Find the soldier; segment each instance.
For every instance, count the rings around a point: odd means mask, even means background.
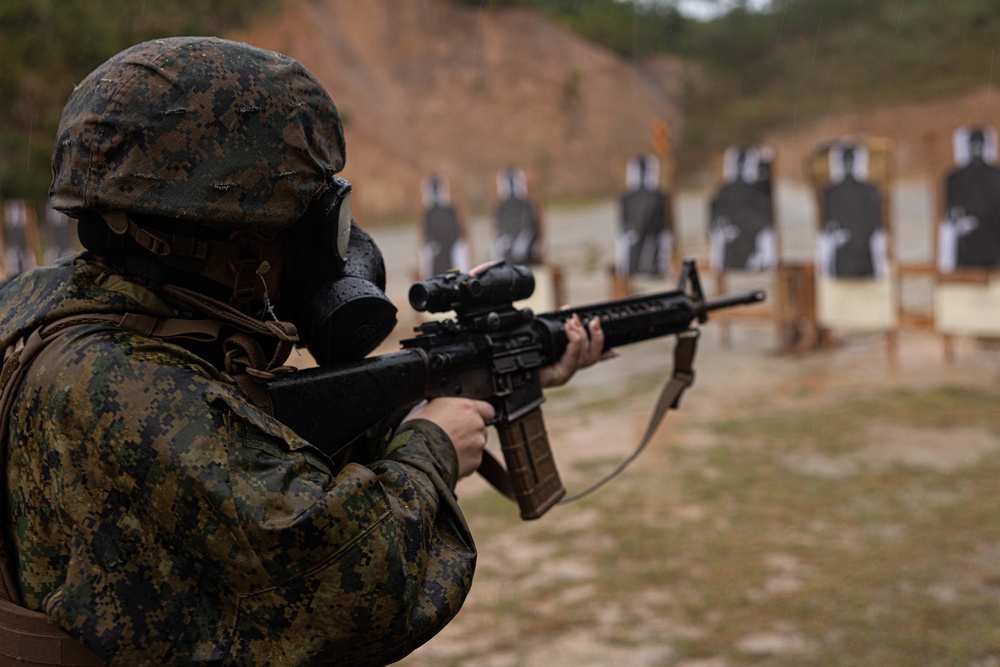
[[[220,39],[183,37],[152,41],[127,49],[100,66],[74,90],[65,108],[53,157],[52,206],[76,219],[85,252],[21,275],[0,291],[0,336],[5,354],[2,412],[6,455],[4,518],[6,598],[28,609],[11,614],[9,601],[0,605],[0,645],[32,664],[59,664],[80,645],[74,664],[380,665],[398,660],[434,635],[457,613],[471,585],[476,551],[454,494],[456,481],[477,469],[493,409],[487,402],[440,398],[416,407],[394,428],[369,441],[374,455],[333,462],[273,417],[261,381],[290,370],[282,365],[299,335],[320,361],[358,358],[374,347],[349,338],[355,323],[338,316],[337,286],[347,281],[366,301],[385,335],[387,304],[378,248],[350,218],[349,184],[334,175],[345,166],[345,146],[340,116],[324,88],[299,63],[283,55]],[[604,335],[571,321],[568,355],[545,371],[545,384],[558,384],[599,356]],[[41,618],[51,624],[58,650],[31,654],[23,623]]]

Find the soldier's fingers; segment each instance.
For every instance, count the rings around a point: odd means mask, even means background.
[[[495,419],[496,413],[495,409],[491,403],[485,401],[475,400],[473,402],[481,418],[482,418],[485,424]]]
[[[587,366],[595,363],[602,358],[605,339],[605,334],[601,325],[600,318],[594,318],[588,323],[589,339],[589,344],[586,350],[586,356]]]

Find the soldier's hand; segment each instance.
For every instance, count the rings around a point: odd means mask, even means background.
[[[495,410],[488,402],[461,398],[443,397],[419,404],[407,416],[403,422],[418,418],[426,419],[435,423],[448,435],[455,449],[458,459],[460,479],[470,475],[478,469],[482,460],[482,454],[487,441],[487,431],[486,424],[495,417]]]
[[[558,361],[540,370],[540,379],[543,387],[553,387],[565,384],[578,370],[589,366],[603,359],[613,358],[618,355],[613,351],[602,352],[605,339],[599,318],[592,319],[586,329],[576,314],[564,322],[564,331],[568,341],[566,349]]]

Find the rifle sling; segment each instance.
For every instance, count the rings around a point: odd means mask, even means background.
[[[645,450],[669,409],[678,409],[682,393],[694,382],[694,371],[693,366],[699,334],[697,328],[678,334],[674,354],[674,367],[672,375],[662,389],[643,436],[633,453],[602,479],[580,492],[560,500],[560,505],[578,500],[595,491],[620,474]],[[507,472],[501,463],[488,451],[484,451],[482,463],[478,471],[496,490],[511,499],[515,498]]]

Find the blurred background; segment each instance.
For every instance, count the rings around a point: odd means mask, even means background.
[[[474,667],[622,665],[696,667],[752,665],[1000,665],[1000,526],[996,512],[1000,441],[1000,230],[1000,192],[987,177],[957,189],[949,179],[967,166],[968,136],[981,129],[987,146],[983,162],[995,173],[995,127],[1000,121],[1000,6],[993,0],[249,0],[0,0],[0,189],[4,274],[9,276],[76,250],[72,222],[48,209],[49,160],[62,106],[76,82],[113,54],[139,41],[172,35],[211,34],[286,53],[302,62],[328,88],[344,119],[355,216],[383,248],[401,324],[379,352],[394,350],[422,319],[406,305],[406,290],[439,260],[459,269],[512,252],[525,228],[535,249],[514,258],[535,268],[541,309],[674,288],[681,259],[695,260],[710,295],[764,287],[768,303],[714,319],[704,327],[696,384],[638,463],[601,492],[530,523],[519,522],[516,509],[473,478],[458,488],[482,554],[475,586],[458,620],[402,664]],[[638,442],[659,385],[670,372],[672,340],[640,344],[550,394],[545,417],[570,492],[600,478]],[[864,158],[856,180],[875,194],[851,220],[873,219],[870,272],[824,270],[835,187],[845,146]],[[977,219],[982,255],[963,265],[960,240],[974,201],[987,201]],[[745,263],[730,261],[742,223],[765,228]],[[734,177],[732,156],[754,169]]]
[[[426,180],[433,176],[445,182],[456,232],[467,244],[464,263],[495,257],[499,170],[520,170],[543,249],[531,262],[557,266],[570,241],[546,230],[547,210],[614,203],[629,189],[628,164],[643,155],[656,160],[658,188],[670,194],[666,225],[672,233],[668,262],[649,273],[666,278],[682,257],[731,270],[710,258],[711,203],[724,181],[724,152],[735,147],[758,147],[767,153],[769,214],[777,239],[768,271],[753,280],[810,296],[776,304],[792,318],[812,318],[811,266],[817,250],[823,178],[811,161],[836,141],[855,140],[881,157],[877,180],[890,239],[889,259],[903,274],[882,299],[896,314],[861,323],[883,329],[904,325],[931,326],[934,294],[929,275],[936,258],[945,177],[955,167],[954,134],[960,127],[989,126],[997,115],[993,83],[1000,14],[988,0],[939,3],[917,0],[635,0],[424,0],[413,2],[322,0],[217,0],[207,3],[142,0],[121,8],[95,0],[68,3],[3,0],[0,7],[0,190],[6,230],[15,230],[3,249],[7,275],[66,252],[73,225],[46,207],[51,147],[62,105],[75,83],[116,51],[145,39],[178,34],[214,34],[281,51],[299,59],[327,86],[342,112],[348,139],[346,177],[353,182],[355,216],[368,229],[413,229],[412,249],[389,263],[402,274],[398,295],[424,270]],[[591,267],[602,272],[621,250],[619,236],[635,223],[613,209],[604,226],[588,231]],[[618,277],[632,278],[648,271],[619,265]],[[783,345],[795,344],[802,332],[788,331]],[[970,333],[968,323],[958,322],[948,332]],[[720,290],[742,282],[735,274]],[[638,288],[622,283],[613,294]]]

